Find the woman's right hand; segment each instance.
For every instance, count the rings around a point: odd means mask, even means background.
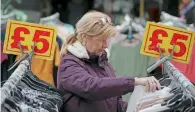
[[[160,89],[161,86],[158,80],[153,76],[149,77],[137,78],[135,78],[135,85],[142,85],[146,87],[146,91],[153,92],[157,90],[155,89]]]

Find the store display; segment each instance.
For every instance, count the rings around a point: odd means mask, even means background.
[[[54,27],[44,26],[43,25],[30,23],[12,20],[8,20],[7,25],[5,38],[4,43],[4,47],[3,52],[7,54],[9,54],[20,55],[21,53],[18,46],[18,43],[22,41],[22,48],[26,50],[24,51],[28,51],[32,49],[30,48],[34,42],[35,46],[36,45],[35,49],[35,53],[34,58],[46,59],[47,60],[52,60],[53,58],[55,43],[56,42],[52,40],[56,40],[56,30]],[[25,35],[24,37],[22,34],[23,32]],[[46,38],[41,38],[43,37],[48,37]]]
[[[172,112],[176,112],[181,111],[179,112],[190,111],[194,111],[195,101],[194,96],[195,98],[195,89],[194,91],[195,86],[181,73],[168,61],[166,61],[164,65],[164,73],[168,73],[167,74],[162,76],[159,80],[161,84],[162,89],[151,93],[147,92],[145,92],[144,86],[139,86],[135,87],[134,91],[129,101],[129,105],[127,109],[128,112],[138,111],[141,112],[166,112],[164,111]],[[170,81],[165,82],[163,81],[168,80]]]
[[[29,63],[27,60],[23,60],[18,67],[11,76],[6,83],[2,86],[1,91],[1,111],[6,112],[49,112],[60,111],[61,108],[63,104],[63,99],[61,95],[62,92],[58,91],[57,89],[43,81],[39,79],[29,70],[28,69]]]
[[[74,33],[74,29],[72,25],[68,24],[66,24],[62,22],[59,20],[59,15],[60,17],[59,13],[56,13],[47,17],[41,18],[40,20],[40,24],[43,24],[49,26],[53,26],[57,28],[57,36],[63,41],[61,42],[65,42],[67,37],[71,34]]]
[[[30,0],[24,2],[24,0],[2,0],[1,15],[1,112],[60,112],[65,110],[70,107],[67,104],[82,104],[77,102],[74,97],[65,91],[63,92],[57,88],[57,74],[61,61],[60,52],[64,43],[66,45],[67,37],[75,32],[74,24],[86,12],[91,8],[106,13],[112,18],[112,22],[116,25],[117,34],[113,37],[109,37],[108,46],[105,50],[107,54],[102,54],[104,58],[97,60],[100,67],[104,66],[104,60],[106,59],[106,55],[109,61],[112,65],[115,72],[118,77],[126,76],[127,77],[140,77],[153,76],[158,79],[161,85],[161,89],[154,92],[146,92],[144,86],[135,86],[133,92],[122,96],[110,98],[104,102],[97,101],[97,105],[101,107],[101,103],[110,103],[106,101],[116,101],[121,103],[115,106],[111,106],[111,109],[116,109],[123,112],[126,108],[126,104],[124,101],[128,102],[127,112],[195,112],[195,68],[195,46],[193,42],[195,30],[195,22],[192,17],[194,16],[195,2],[193,0],[182,10],[178,11],[177,5],[170,7],[173,3],[177,4],[180,2],[168,2],[168,0],[143,0],[144,7],[143,17],[139,17],[140,11],[140,0],[95,0],[91,1],[77,0],[70,0],[62,2],[57,0],[43,0],[42,2]],[[11,54],[3,53],[6,32],[10,32],[15,31],[6,29],[8,20],[23,22],[36,23],[46,27],[50,26],[55,27],[57,36],[53,37],[55,44],[53,48],[54,52],[53,58],[50,60],[34,58],[31,59],[32,52],[30,56],[20,62],[18,66],[8,71],[11,65],[12,65],[22,57]],[[170,57],[162,57],[158,60],[162,61],[158,66],[154,66],[154,62],[159,58],[141,55],[140,53],[142,42],[144,42],[144,34],[147,30],[147,20],[153,23],[169,28],[175,28],[181,32],[164,30],[170,39],[163,42],[163,36],[156,37],[162,42],[161,45],[166,45],[167,49],[171,49],[173,43],[169,43],[174,41],[177,42],[177,49],[179,52],[179,46],[183,44],[186,48],[186,51],[182,58],[188,56],[189,64],[180,63],[170,59]],[[187,39],[183,38],[177,38],[177,40],[171,40],[172,32],[173,33],[180,34],[176,36],[181,36],[184,32],[193,34],[192,37]],[[19,35],[24,38],[33,35],[34,31],[29,35],[21,32]],[[108,75],[102,70],[104,72],[98,72],[100,77]],[[13,33],[10,37],[11,41],[8,45],[12,42],[14,42]],[[154,38],[148,41],[147,46],[156,39]],[[22,47],[26,44],[25,40],[21,40]],[[47,39],[47,36],[42,36],[38,39]],[[71,86],[77,83],[69,82],[67,83]],[[38,42],[39,48],[45,45]],[[68,49],[77,47],[74,44],[71,48],[69,45]],[[96,108],[94,106],[89,109],[92,111]],[[77,46],[78,50],[82,49],[81,46]],[[29,45],[30,44],[34,43],[28,40]],[[191,56],[188,48],[191,48]],[[81,51],[75,51],[76,55]],[[90,2],[94,6],[89,6]],[[104,98],[105,94],[100,97]],[[191,41],[191,45],[187,44]],[[153,37],[151,34],[149,38]],[[85,60],[87,64],[89,61]],[[69,108],[74,110],[76,108]],[[19,48],[17,51],[20,53]],[[151,28],[154,30],[157,28]],[[81,95],[85,95],[83,92]],[[87,103],[90,107],[90,103]]]
[[[169,55],[173,50],[172,47],[175,46],[175,52],[174,50],[172,59],[175,61],[183,63],[189,63],[192,51],[192,49],[194,42],[191,40],[194,40],[195,34],[194,32],[174,27],[167,26],[156,23],[151,22],[147,22],[146,29],[145,33],[144,31],[144,36],[140,53],[146,55],[159,58],[159,55],[158,46],[160,46],[160,50],[161,48],[163,54]]]

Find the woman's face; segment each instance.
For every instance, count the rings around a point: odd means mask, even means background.
[[[105,49],[106,48],[108,47],[108,38],[102,38],[94,37],[90,37],[92,38],[87,38],[86,42],[85,46],[86,45],[87,50],[91,53],[95,53],[96,55],[100,55]]]

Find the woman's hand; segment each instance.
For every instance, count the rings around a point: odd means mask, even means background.
[[[159,82],[155,77],[151,76],[151,77],[135,78],[135,85],[142,85],[146,87],[146,91],[148,91],[153,92],[157,90],[155,89],[160,89],[161,86]]]

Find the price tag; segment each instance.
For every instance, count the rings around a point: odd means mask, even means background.
[[[141,49],[140,53],[146,55],[154,57],[159,57],[160,55],[158,49],[158,45],[160,45],[161,51],[162,51],[164,55],[170,55],[173,47],[173,45],[175,45],[175,49],[173,55],[173,60],[184,63],[189,63],[190,58],[192,51],[193,43],[194,45],[195,32],[190,31],[174,27],[167,26],[151,22],[147,22]]]
[[[4,43],[3,52],[9,54],[21,55],[20,49],[19,48],[18,43],[21,43],[22,47],[24,51],[31,51],[35,41],[36,46],[35,48],[35,52],[33,57],[38,58],[50,60],[54,59],[53,58],[56,41],[56,30],[54,27],[50,27],[38,24],[35,24],[24,22],[12,20],[9,20],[7,24],[5,39]]]

